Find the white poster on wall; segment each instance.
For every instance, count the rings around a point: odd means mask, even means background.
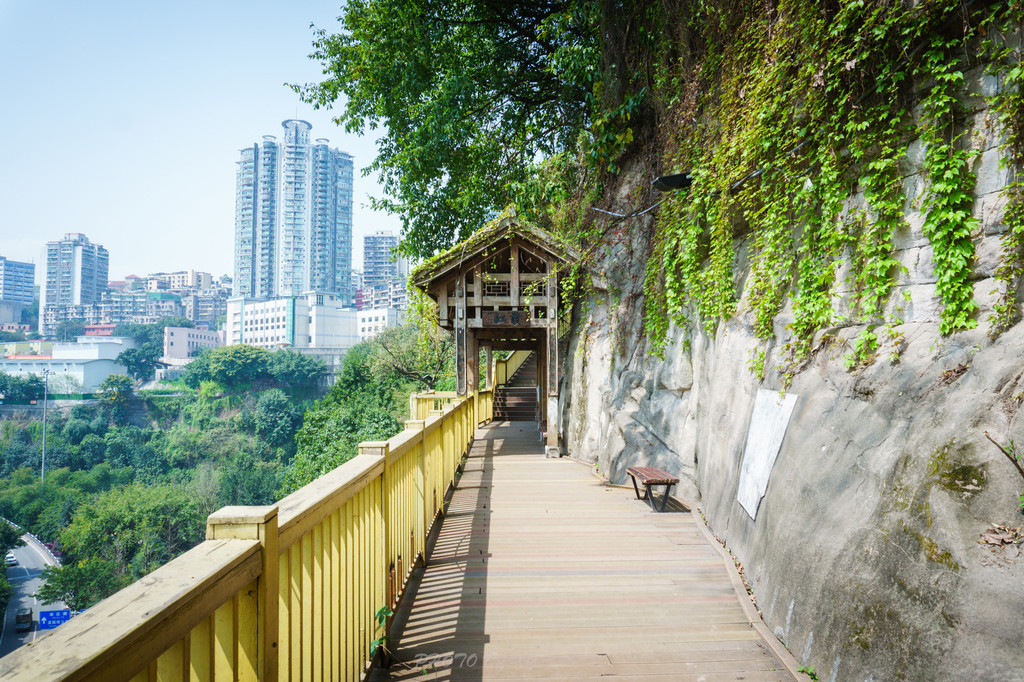
[[[758,507],[767,489],[769,479],[798,397],[794,394],[780,395],[778,391],[759,389],[752,412],[742,462],[737,495],[737,500],[752,519],[756,518]]]

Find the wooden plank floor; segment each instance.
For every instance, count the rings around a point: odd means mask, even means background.
[[[655,514],[630,491],[605,486],[578,462],[544,459],[542,441],[534,423],[511,422],[480,429],[430,560],[396,617],[392,647],[396,660],[388,670],[375,670],[371,680],[583,680],[601,678],[652,680],[789,680],[794,679],[747,620],[724,563],[687,512]]]

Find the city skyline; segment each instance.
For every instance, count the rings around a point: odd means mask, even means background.
[[[331,112],[314,110],[283,85],[318,80],[321,68],[306,56],[312,51],[312,24],[335,31],[340,2],[314,2],[295,9],[269,2],[184,3],[170,8],[116,2],[95,7],[62,2],[43,6],[0,0],[0,57],[11,66],[0,83],[7,104],[0,112],[0,124],[9,132],[8,163],[0,167],[0,256],[36,264],[36,284],[40,284],[45,271],[45,243],[75,231],[108,248],[111,278],[188,269],[232,276],[235,208],[235,163],[241,150],[289,117],[310,121],[317,136],[354,157],[353,220],[353,264],[362,263],[362,236],[383,229],[401,230],[399,219],[368,210],[368,196],[380,196],[376,178],[359,172],[376,156],[374,137],[350,135],[330,121]]]

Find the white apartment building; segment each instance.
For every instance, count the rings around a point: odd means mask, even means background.
[[[12,375],[33,375],[42,376],[44,369],[53,372],[49,379],[50,391],[56,393],[80,391],[93,394],[110,374],[127,374],[127,369],[116,361],[117,356],[124,350],[137,347],[133,338],[117,337],[78,336],[76,343],[53,343],[51,355],[41,355],[33,357],[0,358],[0,371]]]
[[[68,319],[63,309],[67,307],[86,306],[100,303],[102,294],[107,288],[109,265],[109,254],[103,246],[91,243],[85,235],[78,233],[67,233],[63,240],[46,242],[45,278],[40,293],[40,332],[44,335],[52,335],[56,324],[49,326],[52,320]]]
[[[210,289],[213,285],[213,278],[210,273],[190,270],[167,273],[166,278],[170,289],[177,290],[191,289],[200,291]]]
[[[378,308],[358,311],[359,340],[364,340],[374,337],[389,327],[401,326],[406,321],[406,311],[394,308]]]
[[[344,350],[358,343],[360,339],[357,329],[356,311],[343,307],[339,296],[333,293],[308,292],[302,296],[272,299],[267,301],[243,297],[235,297],[228,300],[224,342],[228,345],[245,344],[267,348],[318,349]]]
[[[164,331],[163,354],[163,360],[169,364],[186,364],[186,361],[194,357],[203,349],[217,347],[220,343],[217,332],[185,327],[165,327]]]

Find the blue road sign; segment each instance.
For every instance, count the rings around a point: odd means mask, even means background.
[[[69,620],[71,616],[71,610],[62,610],[40,611],[39,616],[39,625],[40,629],[52,629]]]

